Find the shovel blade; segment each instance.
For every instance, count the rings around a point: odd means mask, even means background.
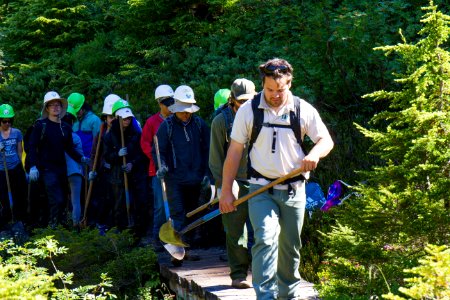
[[[179,233],[174,230],[176,229],[173,228],[171,220],[169,220],[160,227],[159,236],[160,240],[167,244],[169,244],[181,247],[189,247],[189,245],[183,242],[183,241]]]
[[[183,259],[185,255],[185,251],[184,247],[182,247],[170,244],[163,244],[164,247],[172,257],[178,260],[182,260]]]

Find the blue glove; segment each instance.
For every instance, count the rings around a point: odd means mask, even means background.
[[[127,149],[127,147],[124,147],[120,149],[118,153],[118,154],[120,157],[124,156],[128,154]]]
[[[104,162],[103,165],[103,167],[107,169],[111,169],[111,165],[108,163]]]
[[[97,176],[97,172],[95,171],[90,171],[88,175],[88,180],[90,181],[94,180]]]
[[[210,188],[210,180],[208,176],[204,176],[204,177],[201,183],[201,188],[202,190],[206,190],[206,189]]]
[[[81,159],[81,163],[86,165],[90,163],[90,161],[91,161],[89,157],[87,157],[83,156]]]
[[[161,166],[163,167],[160,167],[156,173],[156,176],[160,179],[164,178],[165,176],[168,172],[168,168],[165,166]]]
[[[122,170],[126,173],[130,173],[132,169],[133,166],[132,163],[127,163],[127,164],[122,166]]]
[[[30,170],[29,177],[30,181],[33,182],[37,181],[39,178],[39,172],[37,168],[35,167],[37,166],[33,166]]]

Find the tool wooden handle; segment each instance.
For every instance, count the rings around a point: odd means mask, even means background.
[[[276,185],[281,183],[286,180],[291,178],[303,172],[302,168],[298,168],[287,174],[275,180],[253,192],[242,197],[234,201],[232,205],[236,206],[265,191]],[[221,214],[220,210],[216,209],[191,223],[184,227],[180,232],[181,236],[182,235],[195,228],[212,219]]]
[[[186,214],[186,217],[190,217],[203,210],[214,205],[219,202],[219,198],[215,198],[213,201],[206,203],[200,206],[194,210]]]
[[[275,180],[255,191],[240,198],[233,202],[233,205],[236,206],[261,193],[273,187],[278,184],[282,183],[282,182],[295,176],[298,175],[303,172],[303,168],[301,167],[300,167],[281,177]]]
[[[122,148],[125,147],[124,133],[123,130],[123,121],[122,117],[119,116],[119,122],[121,138],[121,144]],[[125,172],[123,172],[124,176],[124,180],[125,190],[128,191],[128,182],[127,173]],[[123,164],[123,166],[126,166],[127,162],[126,161],[126,157],[124,156],[122,156]]]
[[[170,211],[168,205],[168,200],[167,195],[165,182],[163,178],[160,179],[162,189],[162,193],[165,211],[167,222],[170,218]],[[158,137],[155,135],[153,139],[154,140],[155,150],[157,158],[158,169],[161,168],[161,162],[160,151],[159,146]]]
[[[128,181],[128,177],[126,172],[123,172],[124,178],[125,198],[126,202],[126,206],[128,222],[128,226],[130,227],[132,226],[132,222],[130,208],[129,190]],[[125,147],[124,133],[123,128],[123,118],[119,116],[119,122],[121,138],[121,144],[122,148]],[[126,166],[127,162],[126,161],[126,157],[122,155],[123,165],[124,166]]]
[[[102,135],[104,130],[105,124],[106,123],[102,123],[99,132],[99,136],[97,140],[95,155],[93,164],[92,169],[93,172],[95,172],[97,168],[98,158],[99,160],[99,155],[102,139]],[[86,223],[87,221],[87,211],[90,201],[92,194],[94,181],[92,179],[89,184],[89,186],[87,194],[85,201],[85,205],[82,223]],[[88,173],[84,175],[88,176]]]

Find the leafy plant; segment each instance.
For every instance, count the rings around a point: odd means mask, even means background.
[[[151,290],[151,295],[161,288],[156,254],[149,248],[136,247],[136,243],[133,237],[129,231],[124,231],[119,233],[114,230],[109,230],[105,236],[100,236],[96,230],[84,230],[79,233],[59,227],[55,230],[48,228],[35,230],[33,238],[38,240],[46,236],[52,236],[61,245],[67,249],[65,255],[53,259],[59,268],[65,272],[73,272],[73,280],[77,285],[82,284],[90,285],[94,279],[104,273],[107,274],[112,285],[110,289],[120,296],[126,295],[128,297],[136,294],[137,290],[142,289]],[[47,264],[47,268],[52,266]]]
[[[407,274],[417,275],[417,277],[404,278],[408,285],[408,287],[400,287],[399,292],[409,298],[405,298],[391,294],[383,295],[383,298],[394,300],[419,299],[450,299],[450,249],[446,246],[428,245],[425,249],[427,255],[419,260],[419,266],[409,269],[403,270]]]
[[[63,247],[59,247],[58,242],[50,237],[45,238],[38,239],[33,243],[28,243],[24,246],[18,246],[10,241],[4,241],[0,242],[0,250],[2,254],[0,257],[0,290],[0,298],[5,299],[45,299],[49,298],[56,299],[108,299],[115,298],[115,295],[109,292],[111,285],[109,278],[105,274],[101,274],[101,283],[72,288],[68,287],[73,283],[73,274],[60,271],[55,263],[54,258],[63,255],[67,252],[67,248]],[[53,269],[48,269],[41,267],[37,263],[39,259],[48,261],[51,265]],[[56,287],[59,283],[63,287]]]
[[[376,47],[388,56],[394,55],[398,65],[395,82],[399,86],[395,91],[379,90],[363,97],[390,103],[388,108],[374,115],[369,124],[370,129],[357,124],[357,128],[372,141],[370,153],[380,158],[380,163],[370,170],[358,172],[365,182],[356,187],[361,196],[346,202],[336,210],[337,225],[324,236],[329,264],[323,267],[324,280],[318,285],[324,297],[331,297],[339,295],[381,295],[391,290],[395,291],[403,282],[400,271],[417,265],[427,243],[444,244],[449,243],[449,214],[448,191],[450,187],[450,93],[450,54],[446,49],[450,32],[450,16],[438,11],[432,0],[429,6],[423,8],[426,12],[421,20],[423,26],[419,33],[422,38],[415,43],[408,43],[400,30],[402,43],[392,46]],[[362,272],[341,273],[349,268],[350,264],[362,266]]]

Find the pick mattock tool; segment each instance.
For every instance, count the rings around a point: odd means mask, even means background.
[[[189,245],[185,243],[180,239],[178,239],[174,236],[171,236],[176,232],[173,227],[172,221],[170,217],[170,213],[167,196],[165,183],[163,178],[160,179],[161,182],[163,200],[166,218],[166,222],[160,227],[159,236],[160,240],[167,244],[163,244],[164,248],[168,251],[170,255],[179,260],[183,259],[185,255],[184,247],[188,247]],[[156,135],[154,137],[154,141],[157,158],[158,168],[161,168],[161,162],[159,146],[158,139]],[[176,240],[178,244],[174,245],[170,243],[171,240]],[[162,237],[164,237],[164,241]]]
[[[13,200],[10,183],[7,165],[6,160],[5,150],[3,149],[2,151],[3,163],[5,171],[5,174],[7,186],[9,200],[9,204],[11,212],[11,220],[13,224],[14,222],[14,217],[13,204]]]
[[[126,205],[128,224],[129,228],[133,227],[133,223],[131,215],[130,202],[129,188],[128,181],[128,177],[126,172],[123,172],[124,178],[125,195]],[[123,121],[122,117],[119,116],[119,120],[121,139],[121,144],[122,148],[125,147],[124,133],[123,130]],[[126,158],[127,157],[123,156],[123,166],[126,167]]]
[[[172,226],[170,229],[168,226],[163,229],[162,226],[159,233],[160,240],[164,242],[173,245],[180,247],[185,247],[182,239],[182,235],[210,220],[221,214],[220,210],[216,209],[193,222],[188,225],[179,232],[174,231]],[[275,180],[253,192],[242,197],[234,201],[232,205],[236,206],[261,193],[301,173],[303,170],[301,167]],[[176,257],[169,251],[172,256],[178,259],[180,259]]]
[[[94,182],[94,180],[90,180],[92,181],[89,181],[89,186],[87,194],[85,200],[85,205],[84,209],[83,218],[80,222],[80,223],[82,227],[86,227],[87,225],[87,211],[90,201],[92,194]],[[100,149],[101,148],[102,136],[104,130],[105,124],[106,123],[102,123],[100,128],[99,135],[97,142],[94,160],[92,168],[92,172],[96,172]],[[88,176],[88,173],[84,175]]]

